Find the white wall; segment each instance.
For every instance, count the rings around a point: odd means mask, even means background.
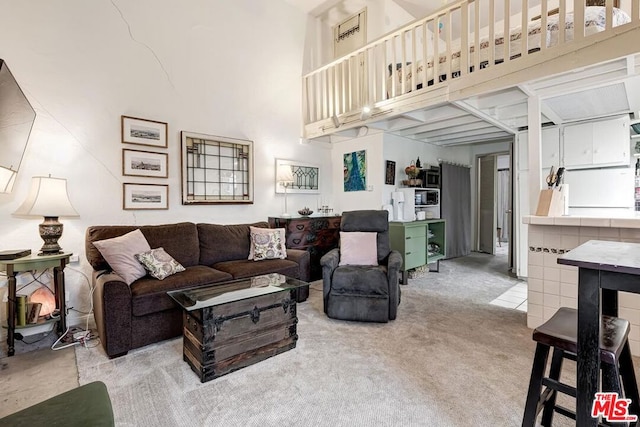
[[[383,152],[383,133],[374,133],[369,135],[340,142],[334,144],[331,154],[333,167],[332,174],[332,186],[334,190],[334,197],[330,205],[336,213],[361,209],[380,209],[385,175]],[[366,149],[366,179],[367,191],[344,191],[344,174],[342,173],[345,154]]]
[[[5,60],[38,114],[13,193],[0,196],[0,249],[31,248],[35,253],[42,244],[36,228],[41,219],[18,219],[11,215],[23,200],[32,176],[46,174],[67,178],[70,198],[81,217],[74,219],[61,219],[66,229],[60,242],[64,250],[80,254],[81,263],[67,270],[67,288],[71,306],[88,312],[88,286],[82,274],[90,271],[84,257],[84,234],[87,226],[99,224],[154,224],[180,221],[234,223],[264,220],[283,211],[283,196],[274,194],[274,158],[298,159],[320,164],[324,171],[331,171],[329,149],[298,143],[301,132],[301,78],[307,16],[280,0],[191,1],[187,3],[159,0],[89,2],[77,0],[19,2],[0,0],[0,22],[1,58]],[[255,203],[251,205],[217,206],[182,206],[180,191],[180,130],[254,140]],[[149,149],[121,144],[120,123],[121,114],[169,122],[168,150],[169,170],[169,179],[122,177],[122,148]],[[164,183],[169,185],[169,211],[122,211],[122,182]],[[290,207],[315,206],[317,195],[288,194]],[[331,196],[331,173],[324,173],[320,183],[323,194]]]
[[[407,179],[404,169],[419,158],[423,168],[434,166],[438,166],[440,159],[451,162],[468,163],[470,149],[468,147],[462,148],[444,148],[433,145],[394,135],[389,134],[385,134],[384,139],[384,160],[391,160],[396,162],[396,176],[395,185],[384,185],[383,194],[383,203],[391,203],[391,193],[397,188],[402,187],[402,181]]]

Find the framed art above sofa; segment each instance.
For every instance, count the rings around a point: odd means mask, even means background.
[[[182,147],[182,201],[183,205],[202,204],[253,204],[253,141],[181,131]]]

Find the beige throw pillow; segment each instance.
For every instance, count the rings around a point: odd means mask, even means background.
[[[145,276],[147,272],[141,263],[135,258],[135,255],[141,253],[151,250],[151,249],[146,239],[140,230],[136,230],[115,238],[98,241],[93,242],[93,243],[116,274],[117,274],[129,285],[136,280]]]
[[[286,249],[285,228],[273,229],[263,228],[250,226],[250,238],[251,240],[250,251],[248,259],[256,261],[267,259],[287,259]]]
[[[346,232],[340,231],[340,258],[339,265],[378,265],[377,254],[377,232]]]

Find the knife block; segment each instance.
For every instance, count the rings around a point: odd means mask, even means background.
[[[562,194],[558,189],[547,189],[545,190],[541,190],[535,215],[538,216],[562,216],[564,213],[564,202]]]

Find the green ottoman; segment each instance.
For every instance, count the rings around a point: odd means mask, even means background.
[[[58,395],[0,419],[0,426],[23,426],[27,427],[42,426],[114,426],[114,420],[111,403],[105,383],[96,381]]]

